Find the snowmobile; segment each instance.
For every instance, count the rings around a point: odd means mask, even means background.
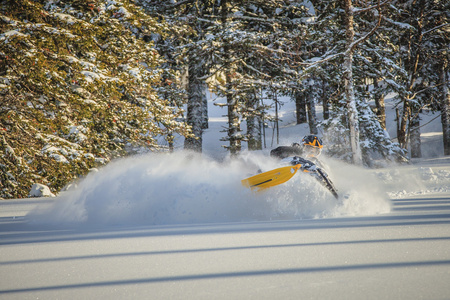
[[[294,156],[282,161],[288,161],[288,165],[268,171],[260,173],[242,180],[242,185],[253,190],[260,191],[275,186],[279,185],[288,181],[296,174],[298,170],[309,174],[314,177],[325,187],[331,192],[336,199],[340,198],[338,197],[337,190],[325,171],[309,160],[304,159],[298,156]]]

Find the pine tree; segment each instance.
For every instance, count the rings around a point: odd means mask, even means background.
[[[307,31],[305,21],[310,16],[305,3],[300,3],[292,1],[254,1],[242,3],[238,11],[233,15],[233,20],[241,23],[249,38],[241,49],[246,50],[238,52],[242,58],[240,70],[244,75],[239,86],[243,86],[242,90],[252,94],[257,90],[261,89],[269,101],[268,104],[276,109],[282,103],[278,101],[278,95],[291,95],[296,93],[292,91],[297,89],[301,71],[300,63],[302,54],[299,50]],[[261,118],[265,113],[266,107],[259,104],[257,109],[253,109],[256,118]],[[274,116],[275,131],[278,125],[277,116]],[[253,137],[249,135],[248,139],[252,141]],[[250,115],[247,120],[253,120]]]
[[[402,110],[401,110],[397,136],[402,147],[407,148],[410,140],[412,157],[420,157],[420,126],[419,113],[425,108],[433,110],[438,109],[437,99],[442,98],[442,92],[439,88],[439,67],[443,62],[448,61],[448,35],[444,29],[447,25],[449,4],[445,1],[419,1],[415,2],[405,1],[400,1],[395,4],[396,8],[391,15],[396,24],[401,24],[403,30],[398,35],[400,39],[396,42],[400,45],[397,57],[397,66],[403,70],[402,76],[398,76],[395,81]]]
[[[448,61],[441,65],[440,76],[440,82],[442,91],[441,98],[441,103],[440,107],[441,111],[441,120],[443,131],[444,155],[450,155],[450,87],[449,89],[450,83],[450,72],[446,70],[448,65]]]
[[[188,134],[187,126],[174,120],[181,115],[181,110],[165,99],[159,98],[157,90],[161,87],[162,66],[163,61],[155,49],[152,41],[145,38],[152,33],[163,33],[165,25],[146,15],[139,7],[127,0],[111,2],[100,0],[81,1],[77,0],[61,2],[50,1],[10,0],[0,4],[0,55],[1,73],[0,111],[1,143],[0,147],[1,197],[26,197],[33,182],[47,184],[55,193],[76,177],[84,175],[93,167],[103,164],[114,158],[144,149],[155,150],[160,148],[157,139],[162,136],[168,138],[172,132]]]
[[[379,75],[378,70],[386,66],[388,72],[392,69],[388,63],[381,65],[375,65],[371,62],[374,57],[381,62],[385,58],[379,49],[384,47],[372,47],[373,43],[371,39],[381,23],[383,7],[378,2],[358,3],[364,6],[351,9],[352,3],[347,2],[347,12],[354,15],[354,35],[352,39],[351,23],[347,16],[347,21],[341,20],[341,15],[334,15],[330,10],[337,4],[330,2],[318,3],[325,12],[319,14],[314,27],[325,32],[333,32],[328,34],[332,47],[321,52],[328,53],[316,60],[322,64],[329,82],[335,89],[332,96],[335,100],[332,106],[331,118],[323,122],[325,130],[325,138],[329,144],[329,153],[346,160],[353,161],[346,152],[355,153],[355,140],[360,139],[361,159],[366,165],[370,165],[370,159],[378,159],[382,157],[391,160],[396,160],[404,156],[403,151],[390,141],[390,138],[384,130],[383,135],[379,130],[379,124],[372,124],[377,118],[372,118],[373,112],[367,111],[369,98],[367,91],[367,78],[374,74]],[[348,35],[346,46],[338,41],[342,40],[340,33],[341,24],[347,24],[347,31]],[[338,66],[344,57],[347,63],[347,68],[342,69]],[[344,86],[346,91],[344,94],[340,85]],[[347,82],[340,81],[341,78],[347,78]],[[351,127],[355,129],[353,135],[350,131]],[[327,30],[323,29],[324,24],[328,25]],[[385,147],[390,148],[387,153],[383,148]],[[376,143],[384,146],[374,147]],[[371,145],[372,149],[367,148],[366,145]],[[359,135],[355,132],[359,127]],[[349,146],[353,143],[353,149]],[[364,108],[364,112],[359,110]],[[355,118],[352,122],[351,117]],[[349,139],[353,136],[354,140]]]
[[[173,57],[172,61],[171,68],[178,71],[187,73],[185,86],[187,101],[186,123],[192,128],[192,135],[185,138],[184,147],[186,149],[198,152],[202,152],[202,140],[203,130],[208,128],[208,122],[206,92],[207,88],[205,80],[209,73],[211,66],[211,50],[205,37],[208,33],[208,29],[212,24],[202,21],[214,12],[214,1],[201,0],[187,1],[176,3],[165,0],[145,0],[142,4],[148,12],[153,15],[163,17],[170,26],[170,34],[162,41],[167,45],[159,48],[161,53]]]

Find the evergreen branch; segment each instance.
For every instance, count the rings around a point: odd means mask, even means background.
[[[346,53],[347,53],[354,50],[356,46],[368,39],[369,37],[375,33],[375,32],[379,27],[381,23],[382,15],[380,12],[380,7],[381,5],[380,0],[378,0],[378,5],[376,6],[378,11],[378,19],[377,23],[374,27],[374,28],[364,36],[357,40],[352,42],[350,46],[346,51]]]
[[[442,83],[436,84],[435,85],[426,87],[421,90],[418,91],[413,94],[411,98],[407,99],[410,100],[412,100],[419,94],[426,92],[427,90],[435,88],[441,86],[450,82],[450,80]]]
[[[204,76],[197,78],[201,80],[206,80],[210,78],[218,73],[222,70],[226,69],[229,66],[227,65],[231,65],[236,62],[242,60],[242,57],[237,57],[239,58],[234,59],[226,64],[224,64],[219,68],[213,72],[209,75]]]
[[[450,24],[448,23],[444,23],[446,24],[442,24],[433,28],[422,33],[422,35],[425,35],[431,32],[439,29],[443,27],[449,26],[450,28]]]
[[[305,61],[303,62],[297,62],[298,65],[303,65],[311,67],[312,66],[323,63],[345,54],[345,52],[341,52],[343,53],[339,53],[331,55],[330,55],[322,59],[312,62]],[[253,45],[257,48],[260,48],[269,52],[283,54],[293,56],[300,56],[303,54],[301,53],[287,52],[283,50],[279,49],[272,49],[268,47],[260,45]],[[334,48],[328,51],[325,55],[326,55],[336,48],[335,46]]]
[[[378,0],[378,4],[370,6],[371,7],[363,8],[353,8],[353,12],[354,14],[358,14],[364,12],[369,11],[375,8],[379,8],[379,7],[384,5],[387,4],[393,0],[386,0],[385,2],[381,3],[380,4]]]
[[[212,24],[217,25],[217,23],[215,21],[203,18],[197,17],[196,20],[199,21],[206,23],[208,23]]]
[[[281,54],[293,56],[298,56],[302,55],[300,53],[288,52],[285,51],[281,49],[273,49],[266,46],[260,45],[252,45],[263,50],[269,51],[269,52]]]
[[[342,52],[331,55],[328,56],[323,59],[313,62],[315,63],[307,64],[310,66],[304,70],[308,70],[313,67],[319,64],[321,64],[327,62],[336,58],[340,56],[341,56],[345,55],[347,51],[343,52]]]
[[[270,78],[271,78],[271,76],[264,73],[247,64],[242,58],[240,61],[240,62],[245,66],[257,73],[265,77]]]
[[[285,22],[272,18],[263,18],[244,16],[238,16],[230,14],[228,17],[229,19],[234,20],[239,20],[256,21],[268,23],[273,24],[280,24],[286,26],[291,26],[296,24],[292,22]]]
[[[173,4],[167,7],[170,8],[175,8],[182,5],[192,3],[195,1],[193,0],[183,0],[185,1],[181,1]]]
[[[390,24],[397,26],[401,28],[408,28],[414,30],[416,30],[415,27],[410,24],[403,23],[397,22],[385,16],[382,16],[383,20]]]
[[[11,69],[18,77],[19,78],[21,77],[21,73],[18,72],[20,71],[17,71],[13,64],[9,64],[7,61],[6,63]],[[23,81],[19,82],[31,93],[34,91],[29,87],[28,86],[24,81]]]

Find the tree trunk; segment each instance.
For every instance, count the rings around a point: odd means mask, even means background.
[[[418,111],[413,114],[413,115],[410,121],[410,135],[411,153],[411,157],[414,158],[420,158],[422,157],[421,150],[420,127],[420,120],[419,116]]]
[[[307,122],[306,105],[305,97],[304,97],[302,93],[296,92],[295,95],[296,110],[296,114],[297,124],[302,124]]]
[[[386,118],[385,103],[385,99],[384,95],[379,89],[379,83],[378,85],[379,79],[377,78],[373,78],[374,83],[375,95],[376,114],[381,125],[384,130],[386,130]]]
[[[228,131],[229,149],[231,156],[236,156],[240,152],[241,148],[241,140],[240,119],[238,111],[238,104],[237,99],[233,96],[232,81],[231,63],[230,52],[230,48],[227,41],[224,39],[224,71],[226,79],[226,92],[225,90],[228,112]],[[221,18],[223,29],[227,30],[228,5],[227,0],[222,0],[221,5]]]
[[[442,91],[441,95],[441,120],[443,132],[444,155],[450,155],[450,101],[449,82],[450,78],[449,73],[446,69],[445,64],[442,64],[440,68],[440,82]]]
[[[329,99],[327,91],[327,85],[326,81],[322,79],[322,89],[321,94],[323,110],[323,119],[325,120],[329,119],[330,114],[329,109]]]
[[[308,121],[310,129],[310,133],[316,135],[318,134],[317,121],[315,105],[314,99],[311,96],[309,100],[308,98],[307,105]]]
[[[190,64],[188,72],[189,73],[188,78],[188,92],[187,115],[187,124],[192,126],[192,131],[195,136],[194,138],[186,138],[184,143],[184,147],[186,150],[190,150],[198,152],[202,152],[202,137],[204,122],[204,105],[206,102],[206,96],[204,92],[204,83],[197,78],[196,70],[197,71],[195,64]]]
[[[238,112],[238,107],[236,99],[233,96],[231,90],[231,83],[227,83],[227,95],[226,95],[228,111],[228,132],[229,146],[229,150],[232,156],[236,155],[240,152],[241,148],[240,125],[240,120]]]
[[[262,150],[262,131],[261,133],[262,125],[262,121],[260,115],[261,115],[258,111],[258,107],[259,99],[255,96],[250,95],[250,98],[248,102],[248,107],[252,109],[256,113],[254,113],[247,117],[247,126],[248,146],[248,150],[251,151],[258,150]]]
[[[257,116],[247,117],[247,132],[249,137],[248,142],[248,149],[249,151],[262,150],[262,140],[261,125],[260,118]]]
[[[408,73],[409,81],[406,87],[406,94],[403,100],[403,112],[402,112],[400,129],[397,135],[400,146],[406,150],[408,147],[408,141],[406,133],[407,131],[407,121],[410,120],[409,128],[411,133],[412,127],[411,122],[416,122],[415,117],[411,118],[412,113],[415,109],[411,103],[413,99],[410,95],[414,95],[414,87],[418,72],[420,57],[420,53],[419,48],[421,44],[423,36],[422,33],[422,22],[424,14],[424,9],[426,5],[426,0],[421,0],[416,5],[421,8],[420,15],[409,22],[412,24],[417,23],[415,32],[418,34],[414,35],[411,31],[407,39],[408,43],[408,57],[405,62],[405,68]],[[420,139],[420,135],[414,137]]]
[[[344,7],[345,11],[344,16],[346,28],[346,52],[344,60],[344,77],[346,101],[350,133],[350,140],[352,155],[352,162],[357,165],[362,165],[362,154],[360,144],[359,131],[358,114],[355,97],[353,83],[352,62],[353,64],[353,42],[354,38],[353,17],[353,8],[351,0],[344,0]]]
[[[276,130],[277,146],[279,143],[279,104],[277,96],[275,91],[273,91],[273,95],[275,106],[275,125],[274,129]]]
[[[400,124],[397,128],[397,139],[399,144],[401,148],[407,149],[407,137],[406,130],[408,121],[410,114],[410,108],[408,104],[408,100],[407,99],[403,99],[403,106],[402,110],[401,115],[399,113],[398,117],[401,119],[396,121]]]
[[[206,93],[208,88],[206,83],[204,82],[202,82],[202,124],[202,129],[208,129],[209,127],[208,120],[209,122],[208,111],[208,102]]]

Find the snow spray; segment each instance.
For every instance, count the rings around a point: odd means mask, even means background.
[[[344,195],[341,200],[337,200],[312,177],[304,173],[297,174],[294,178],[283,184],[261,192],[254,192],[242,185],[240,180],[255,173],[259,169],[268,170],[276,167],[278,162],[262,154],[246,152],[236,159],[219,162],[201,155],[183,152],[168,154],[148,154],[121,159],[112,162],[95,172],[91,172],[72,190],[61,193],[50,207],[40,207],[28,215],[30,221],[39,223],[101,225],[154,225],[257,221],[333,217],[345,215],[375,214],[390,211],[389,202],[372,190],[366,190],[375,182],[365,182],[359,174],[342,170],[341,164],[338,172],[329,173],[340,192]]]

